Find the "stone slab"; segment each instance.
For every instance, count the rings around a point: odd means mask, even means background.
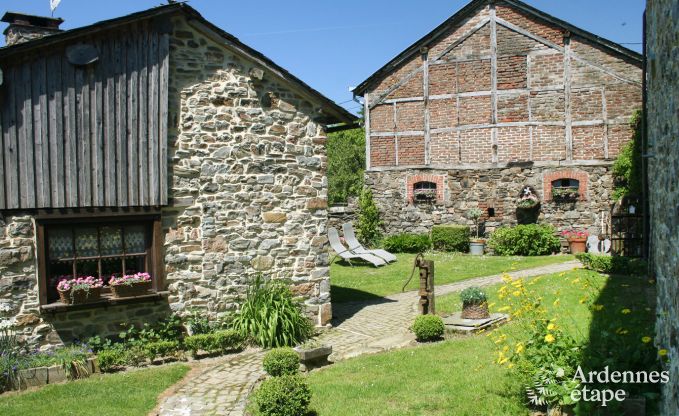
[[[465,319],[461,318],[461,312],[457,312],[447,317],[443,318],[443,320],[446,330],[457,332],[467,333],[479,331],[491,327],[499,325],[506,322],[508,318],[508,314],[496,313],[492,313],[489,318],[481,319]]]

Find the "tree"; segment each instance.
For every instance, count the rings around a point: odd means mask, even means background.
[[[379,241],[381,237],[381,223],[379,211],[374,201],[371,190],[368,188],[364,188],[361,192],[359,198],[359,208],[357,228],[358,237],[363,243],[365,245],[369,247],[375,246]]]
[[[633,130],[632,140],[625,145],[616,159],[613,165],[612,170],[615,180],[613,196],[616,200],[628,196],[639,196],[641,192],[642,176],[642,154],[641,143],[642,115],[641,111],[637,110],[631,119],[630,124]]]
[[[327,151],[328,159],[328,199],[330,204],[342,203],[346,202],[348,197],[359,195],[363,186],[364,179],[363,178],[365,163],[365,130],[361,128],[330,133],[328,136]]]

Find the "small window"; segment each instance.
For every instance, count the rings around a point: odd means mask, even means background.
[[[415,202],[431,202],[436,200],[437,192],[437,184],[433,182],[424,181],[418,182],[413,185],[413,198]]]
[[[575,179],[569,178],[564,178],[552,181],[552,199],[559,201],[572,201],[578,199],[579,195],[579,181]]]
[[[127,219],[102,222],[83,222],[71,221],[67,224],[53,223],[44,226],[44,236],[44,275],[41,283],[45,284],[45,301],[50,304],[58,299],[57,285],[60,280],[89,276],[98,277],[102,279],[106,288],[111,277],[142,272],[147,272],[154,278],[153,262],[154,256],[153,232],[154,220]],[[153,286],[157,288],[156,281]]]

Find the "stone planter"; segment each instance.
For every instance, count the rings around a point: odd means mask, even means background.
[[[568,241],[571,254],[584,253],[586,250],[586,243],[587,239],[585,238],[569,238]]]
[[[146,282],[140,282],[131,284],[111,285],[110,287],[114,298],[121,298],[139,296],[144,295],[148,293],[152,286],[152,281]]]
[[[68,374],[66,372],[62,367],[57,365],[58,366],[44,367],[39,367],[21,370],[19,372],[18,385],[13,386],[15,390],[23,390],[32,387],[38,387],[50,384],[65,382],[69,380]],[[87,367],[90,373],[90,374],[100,372],[97,360],[94,357],[87,360]]]
[[[93,287],[88,290],[72,290],[72,289],[65,291],[58,290],[59,295],[61,303],[68,304],[83,304],[88,303],[95,302],[101,299],[101,287]]]
[[[332,352],[332,346],[328,345],[320,345],[322,346],[308,348],[299,346],[293,349],[298,353],[304,371],[306,371],[316,367],[320,367],[328,364],[328,358]]]
[[[485,246],[485,242],[483,241],[471,241],[470,244],[470,254],[473,255],[482,255],[484,254]]]
[[[486,319],[490,317],[487,301],[480,304],[476,303],[470,303],[464,302],[460,318],[465,319]]]

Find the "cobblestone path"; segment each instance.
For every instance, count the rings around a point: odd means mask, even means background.
[[[243,416],[247,397],[250,391],[264,374],[261,363],[264,352],[257,350],[247,350],[239,354],[201,361],[198,368],[175,388],[173,392],[163,399],[153,415],[166,416],[199,416],[216,415]],[[334,346],[331,360],[337,361],[369,353],[374,353],[402,347],[414,343],[414,338],[408,329],[417,312],[417,292],[412,291],[388,296],[375,301],[361,302],[349,302],[333,305],[333,328],[320,335],[319,340]],[[457,292],[469,286],[487,286],[501,282],[502,275],[494,275],[461,281],[456,283],[436,286],[436,296]],[[510,272],[513,278],[529,277],[566,271],[582,266],[577,260],[563,263]]]

